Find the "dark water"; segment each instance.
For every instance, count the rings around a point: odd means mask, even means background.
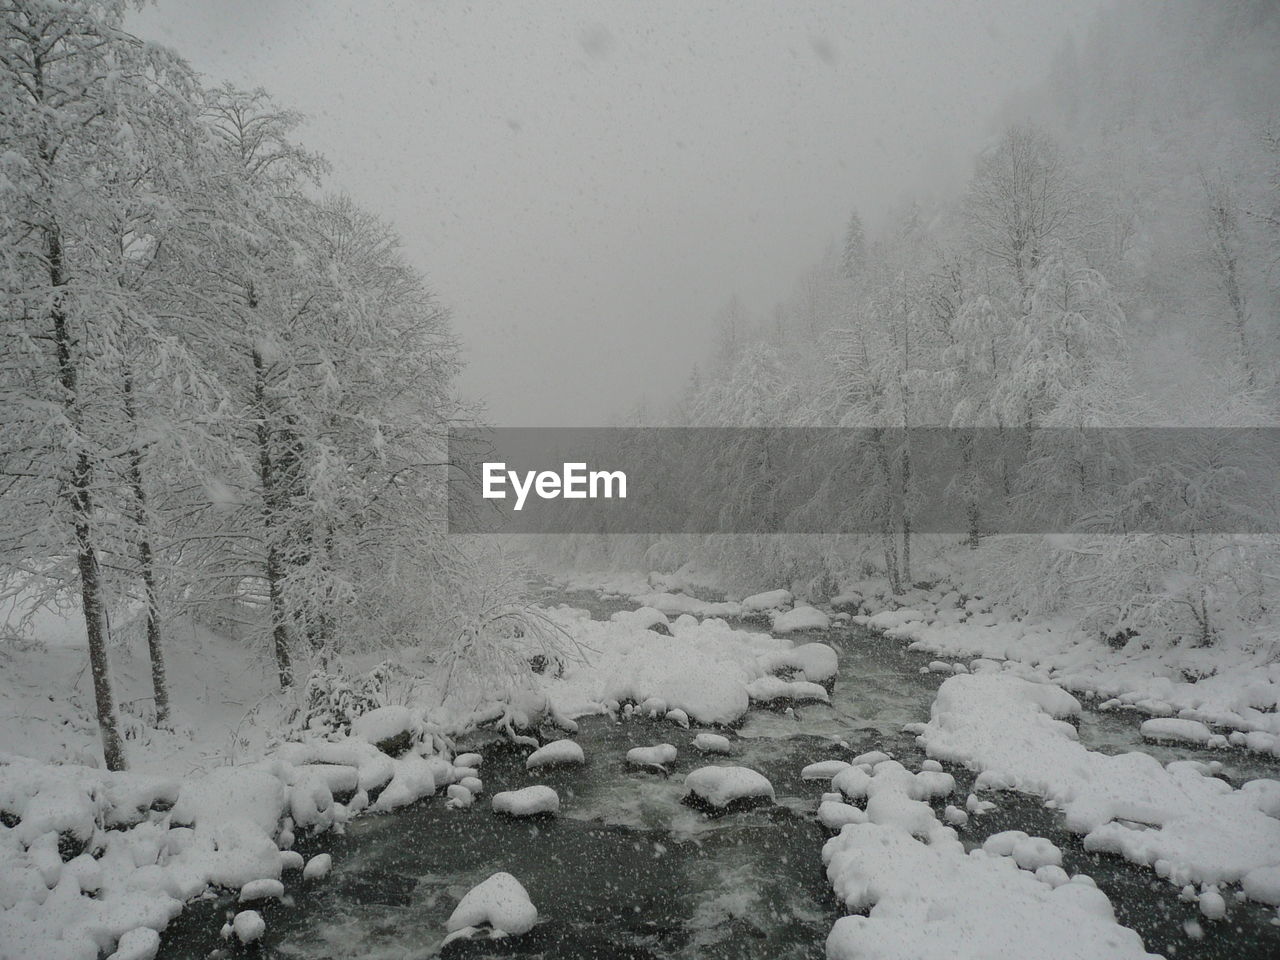
[[[519,877],[539,910],[539,925],[526,937],[449,946],[444,956],[591,958],[821,958],[826,936],[841,910],[826,881],[819,852],[828,834],[811,815],[826,784],[798,779],[806,763],[882,748],[914,768],[923,757],[902,724],[925,719],[941,676],[918,673],[928,658],[858,628],[837,628],[819,637],[840,649],[841,669],[831,705],[802,706],[791,714],[753,710],[732,737],[736,762],[763,772],[774,784],[778,805],[711,818],[680,803],[682,775],[705,761],[690,744],[694,733],[661,721],[584,718],[577,739],[587,755],[586,767],[525,772],[522,752],[494,743],[483,746],[486,794],[539,782],[555,786],[562,800],[561,816],[532,822],[494,817],[484,797],[470,810],[448,810],[438,796],[389,815],[358,818],[343,836],[325,835],[299,845],[334,855],[334,870],[325,880],[305,885],[293,875],[286,903],[266,907],[267,935],[254,954],[285,958],[418,958],[438,955],[447,917],[467,889],[501,869]],[[1189,937],[1183,924],[1199,917],[1194,904],[1182,903],[1171,885],[1118,858],[1087,853],[1054,812],[1028,796],[998,794],[998,811],[971,821],[961,837],[975,845],[999,830],[1018,829],[1049,838],[1062,848],[1067,872],[1086,872],[1111,896],[1121,922],[1138,929],[1149,949],[1172,958],[1273,958],[1280,956],[1280,928],[1269,923],[1275,912],[1230,900],[1226,920],[1201,923],[1203,938]],[[193,903],[165,935],[161,957],[186,959],[233,951],[217,935],[233,900],[224,898]],[[1097,750],[1150,749],[1137,738],[1138,716],[1092,713],[1081,725],[1082,739]],[[680,752],[669,777],[629,769],[623,760],[629,747],[670,741]],[[567,600],[601,617],[627,605],[575,594]],[[1221,752],[1161,748],[1160,758],[1226,759]],[[1246,777],[1278,774],[1248,757],[1236,757]],[[948,768],[957,778],[960,802],[973,779],[965,770]]]

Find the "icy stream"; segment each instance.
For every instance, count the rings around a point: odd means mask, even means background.
[[[586,767],[526,772],[522,753],[494,743],[483,750],[485,794],[535,783],[548,783],[560,793],[563,809],[555,820],[516,821],[494,816],[483,797],[472,810],[449,810],[439,796],[385,816],[362,816],[342,836],[326,835],[299,845],[333,853],[334,871],[320,883],[292,884],[285,902],[266,909],[267,933],[260,955],[285,958],[418,958],[439,955],[447,917],[465,891],[499,869],[519,877],[539,910],[540,920],[532,933],[510,940],[450,944],[445,957],[655,958],[821,958],[826,937],[841,910],[826,881],[819,853],[828,834],[812,817],[826,782],[800,780],[800,768],[809,763],[880,748],[915,769],[923,756],[902,725],[926,719],[941,676],[919,672],[928,658],[859,628],[836,628],[811,638],[831,643],[840,652],[841,668],[831,705],[802,706],[791,714],[754,709],[733,733],[734,761],[764,773],[774,784],[778,805],[711,818],[680,803],[682,775],[706,761],[692,746],[694,732],[663,721],[584,718],[577,738],[587,755]],[[961,836],[974,844],[1000,830],[1017,829],[1048,838],[1062,848],[1068,872],[1087,872],[1111,897],[1121,922],[1138,929],[1149,950],[1171,957],[1272,958],[1280,951],[1280,928],[1271,924],[1272,910],[1235,903],[1226,921],[1203,925],[1203,938],[1189,936],[1184,924],[1198,919],[1197,910],[1154,874],[1113,857],[1089,854],[1063,829],[1060,816],[1029,797],[1000,793],[996,812],[972,820]],[[1176,758],[1223,759],[1228,777],[1280,776],[1275,766],[1236,752],[1146,746],[1137,735],[1138,715],[1088,713],[1080,726],[1084,743],[1105,752],[1144,748],[1164,761]],[[231,902],[226,898],[193,904],[165,935],[161,957],[206,958],[228,948],[216,933]],[[628,748],[662,742],[680,749],[669,777],[628,769],[624,759]],[[576,594],[568,601],[605,617],[620,606]],[[948,768],[956,776],[961,801],[973,778],[965,770]]]

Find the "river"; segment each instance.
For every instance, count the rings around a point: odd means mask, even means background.
[[[827,884],[819,853],[828,834],[811,815],[826,783],[799,779],[805,764],[880,748],[915,769],[924,755],[901,726],[925,719],[942,676],[919,672],[930,658],[859,627],[843,626],[804,637],[832,644],[841,660],[831,705],[803,705],[790,712],[753,709],[732,736],[735,762],[762,772],[774,785],[778,804],[711,818],[682,804],[681,775],[707,761],[692,746],[693,733],[665,721],[585,717],[576,738],[586,753],[586,766],[525,772],[522,752],[492,739],[468,744],[486,755],[481,772],[487,794],[536,782],[552,785],[562,797],[560,817],[525,822],[494,816],[483,797],[469,810],[449,810],[439,796],[387,815],[358,817],[344,832],[299,840],[303,853],[329,851],[334,871],[322,881],[304,883],[294,874],[284,901],[264,908],[268,930],[258,955],[280,958],[402,960],[439,955],[447,918],[464,892],[497,870],[509,871],[524,884],[539,911],[539,924],[524,937],[449,945],[446,957],[552,957],[567,960],[624,960],[646,958],[822,958],[826,935],[842,910]],[[1111,897],[1121,922],[1138,930],[1149,950],[1173,958],[1260,960],[1280,956],[1280,928],[1270,923],[1276,913],[1254,904],[1233,904],[1226,920],[1210,923],[1150,871],[1111,856],[1088,853],[1063,827],[1061,816],[1034,798],[1001,792],[995,813],[973,818],[961,836],[976,846],[992,833],[1012,828],[1047,837],[1062,849],[1066,871],[1088,873]],[[1147,745],[1138,736],[1139,714],[1086,712],[1079,729],[1085,745],[1109,753],[1138,749],[1160,758],[1222,759],[1229,780],[1280,776],[1280,765],[1243,752]],[[160,957],[189,960],[235,954],[217,934],[234,899],[226,895],[196,902],[166,931]],[[680,750],[669,776],[630,769],[624,759],[629,747],[671,742]],[[602,617],[624,606],[585,593],[557,597]],[[973,779],[963,768],[950,767],[961,803]]]

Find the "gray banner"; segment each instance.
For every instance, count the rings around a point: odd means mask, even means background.
[[[457,431],[450,434],[449,530],[453,533],[825,533],[872,534],[907,528],[917,533],[1272,533],[1280,531],[1280,428],[902,429],[842,428],[495,428]]]

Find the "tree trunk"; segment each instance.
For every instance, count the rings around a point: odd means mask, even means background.
[[[911,530],[910,495],[911,463],[909,429],[903,429],[903,446],[900,460],[901,478],[901,516],[900,523],[902,534],[902,580],[907,588],[912,587],[911,564]]]
[[[51,229],[48,236],[48,272],[54,296],[50,311],[65,415],[77,433],[74,441],[81,447],[62,492],[71,508],[75,535],[82,608],[86,629],[97,716],[107,770],[118,771],[127,767],[115,712],[101,596],[101,588],[91,521],[93,465],[80,437],[81,416],[78,387],[78,369],[72,353],[71,335],[60,298],[60,289],[65,283],[61,241],[56,229]]]
[[[973,433],[969,430],[965,430],[960,439],[963,469],[966,480],[966,492],[967,544],[971,550],[977,550],[980,540],[980,509],[975,490],[977,480],[974,469]]]
[[[259,478],[263,500],[263,522],[267,545],[264,575],[267,582],[273,646],[281,689],[285,689],[292,685],[293,677],[288,641],[282,582],[283,570],[276,539],[277,518],[274,511],[277,505],[276,479],[270,445],[270,430],[267,422],[266,379],[265,361],[260,351],[254,349],[251,354],[255,372],[254,393],[255,412],[257,416],[256,437],[258,449]]]
[[[138,532],[137,551],[147,610],[146,628],[157,726],[167,726],[171,717],[164,660],[158,591],[156,587],[152,544],[150,540],[146,496],[142,470],[142,451],[136,442],[137,430],[137,415],[134,401],[132,373],[126,372],[123,387],[125,413],[136,441],[129,453],[129,473],[135,508],[135,522]]]

